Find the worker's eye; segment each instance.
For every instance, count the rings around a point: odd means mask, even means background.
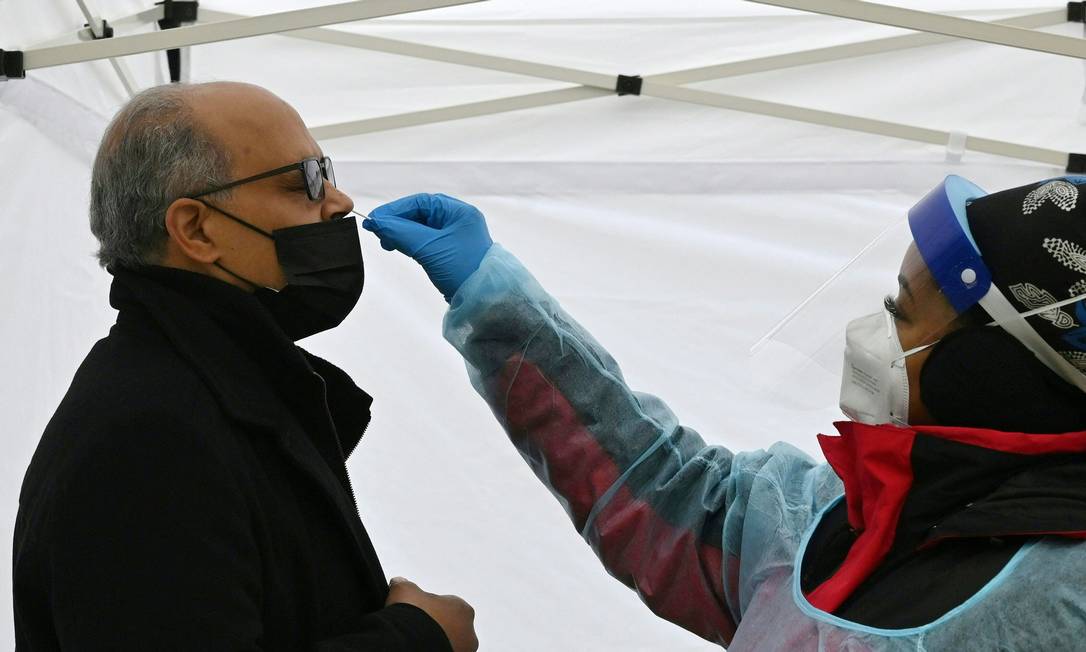
[[[900,318],[901,314],[895,298],[889,295],[884,298],[883,303],[884,307],[889,314],[896,319]]]

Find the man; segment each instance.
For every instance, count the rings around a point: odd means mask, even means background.
[[[1080,650],[1086,618],[1086,275],[1086,204],[1080,199],[1086,176],[1052,180],[990,194],[959,177],[950,177],[914,206],[895,255],[901,258],[897,297],[887,296],[880,311],[858,318],[839,309],[820,313],[820,319],[843,322],[845,344],[841,407],[854,420],[836,424],[841,436],[818,437],[829,464],[820,464],[787,443],[738,454],[706,442],[678,419],[661,398],[631,390],[609,352],[551,297],[511,253],[492,242],[483,215],[469,204],[441,195],[414,195],[377,208],[363,224],[387,248],[415,258],[450,305],[444,321],[445,337],[465,358],[470,377],[525,460],[557,499],[610,574],[636,590],[653,612],[731,650]]]
[[[115,276],[109,301],[120,312],[110,334],[92,348],[42,438],[25,477],[14,539],[14,602],[16,637],[19,650],[335,650],[476,650],[472,608],[459,598],[429,594],[403,579],[388,583],[358,514],[345,463],[369,424],[371,400],[342,370],[296,346],[293,341],[340,324],[362,291],[363,269],[351,199],[335,188],[332,168],[292,107],[265,90],[242,83],[155,87],[138,95],[116,115],[102,141],[92,174],[91,227],[100,243],[99,260]]]

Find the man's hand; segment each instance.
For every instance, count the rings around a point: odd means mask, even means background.
[[[363,223],[363,228],[376,234],[385,250],[397,250],[419,262],[435,286],[449,302],[460,286],[478,267],[493,243],[483,215],[478,209],[464,202],[442,194],[417,194],[399,199],[374,209]]]
[[[437,595],[426,592],[413,583],[403,578],[397,577],[391,580],[389,595],[385,606],[400,603],[410,604],[423,610],[441,626],[449,640],[455,652],[476,652],[480,646],[474,627],[475,610],[461,598],[451,595]]]

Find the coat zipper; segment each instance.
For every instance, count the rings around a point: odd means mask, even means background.
[[[327,399],[327,387],[323,377],[314,370],[313,375],[320,381],[322,389],[322,399],[327,421],[336,435],[337,446],[340,450],[343,475],[346,481],[346,485],[351,502],[355,509],[356,522],[359,529],[364,530],[356,497],[350,477],[346,467],[346,457],[343,453],[342,446],[332,420]],[[362,541],[359,537],[360,533],[355,531],[355,524],[349,523],[347,517],[342,518],[353,538],[357,539],[356,551],[359,553],[363,568],[367,569],[371,574],[374,570],[371,564],[370,557],[363,548]],[[370,548],[374,555],[373,559],[380,568],[380,562],[376,557],[376,552],[372,547],[372,542],[370,542]],[[359,439],[364,435],[369,423],[368,421]],[[380,574],[381,582],[385,581],[383,573]],[[353,450],[357,447],[357,442]],[[340,510],[341,515],[344,513]]]
[[[347,481],[347,485],[351,499],[356,511],[356,514],[361,521],[360,512],[355,495],[352,482],[349,475],[349,470],[347,469],[346,460],[361,441],[361,440],[369,426],[369,420],[363,428],[362,432],[359,436],[359,440],[351,450],[351,452],[344,453],[344,459],[343,461],[345,477]],[[327,402],[325,399],[326,408],[327,410]]]
[[[358,518],[361,522],[360,510],[358,506],[356,497],[346,464],[347,457],[351,454],[361,440],[369,426],[368,420],[359,438],[350,452],[344,452],[341,446],[339,445],[342,458],[342,467],[347,489]],[[318,372],[312,371],[313,375],[319,380],[321,387],[322,401],[326,418],[332,427],[333,431],[336,435],[336,442],[340,445],[340,440],[338,434],[331,419],[331,414],[327,399],[327,386],[323,377]]]
[[[359,436],[355,443],[350,450],[344,452],[344,461],[352,455],[354,451],[361,442],[367,431],[371,421],[371,419],[367,419],[366,424],[363,426],[362,431]]]

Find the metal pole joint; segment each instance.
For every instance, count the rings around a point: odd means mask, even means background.
[[[617,76],[615,91],[619,96],[630,95],[640,95],[642,90],[643,80],[640,75],[629,76],[621,74]]]
[[[1086,2],[1081,1],[1077,2],[1067,2],[1067,18],[1068,22],[1075,22],[1086,23]]]
[[[0,82],[12,79],[21,79],[25,78],[25,70],[23,64],[23,52],[18,50],[6,50],[0,49]]]
[[[93,22],[83,24],[84,29],[79,36],[85,40],[96,40],[106,38],[112,38],[114,35],[114,28],[110,26],[107,20],[95,17]]]
[[[161,30],[177,28],[187,23],[195,23],[198,19],[198,12],[199,2],[195,0],[163,0],[154,4],[163,6],[163,18],[158,21],[158,25]],[[166,51],[167,63],[172,84],[180,82],[182,77],[182,70],[181,49],[173,48]]]
[[[159,22],[165,22],[170,23],[170,27],[177,27],[184,23],[192,23],[198,21],[198,12],[199,2],[196,0],[162,0],[154,4],[163,6],[163,17]]]

